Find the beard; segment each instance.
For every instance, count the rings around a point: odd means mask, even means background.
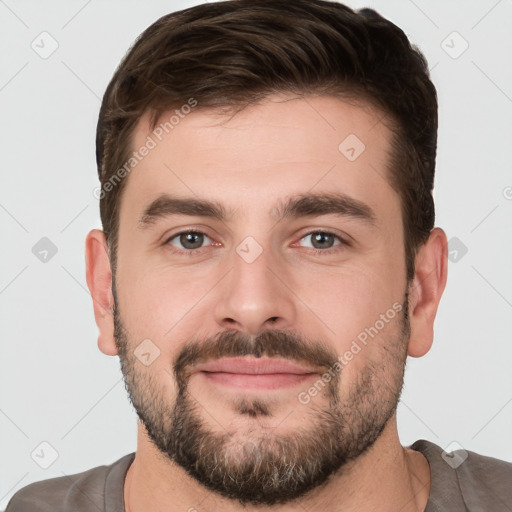
[[[345,370],[335,371],[332,379],[323,385],[323,390],[306,405],[297,401],[296,408],[306,412],[307,420],[290,433],[279,433],[252,427],[244,436],[237,429],[213,431],[205,420],[205,408],[189,392],[189,377],[194,365],[223,357],[263,356],[283,358],[330,370],[339,361],[337,354],[322,340],[308,340],[290,331],[266,330],[254,337],[239,331],[225,331],[204,340],[193,339],[184,344],[177,354],[172,367],[177,393],[173,402],[158,375],[140,362],[133,352],[137,344],[125,328],[115,299],[114,314],[115,338],[126,388],[130,399],[151,440],[165,460],[177,464],[200,484],[221,496],[243,504],[268,505],[288,503],[327,483],[330,477],[347,469],[349,464],[371,448],[395,412],[402,390],[410,328],[408,313],[408,296],[406,292],[401,313],[368,347],[362,348],[368,355],[361,370],[347,383],[343,378]],[[276,405],[261,395],[256,398],[239,398],[233,402],[238,418],[273,418],[272,407]]]

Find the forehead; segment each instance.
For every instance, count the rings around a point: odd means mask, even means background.
[[[154,129],[150,127],[148,115],[143,116],[133,133],[132,150],[142,155],[129,175],[121,209],[140,213],[149,203],[163,193],[221,201],[228,210],[243,215],[268,214],[284,198],[305,192],[338,191],[366,202],[371,206],[396,212],[399,200],[387,181],[391,132],[383,122],[383,114],[366,103],[349,103],[333,97],[312,97],[298,98],[276,94],[257,105],[247,107],[232,116],[199,106],[179,112],[172,111],[163,115]]]

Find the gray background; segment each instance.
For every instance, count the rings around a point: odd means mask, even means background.
[[[84,240],[89,229],[100,227],[98,202],[93,193],[97,183],[94,154],[95,127],[102,94],[119,61],[138,34],[161,15],[199,2],[85,1],[26,1],[0,0],[0,40],[2,60],[0,68],[0,174],[0,220],[3,247],[0,280],[0,510],[16,490],[33,481],[75,473],[116,460],[136,448],[136,418],[124,389],[118,358],[105,356],[97,349],[92,303],[85,283]],[[437,225],[446,230],[452,252],[448,284],[437,316],[434,346],[425,358],[409,359],[405,387],[399,409],[399,432],[404,446],[424,437],[444,447],[451,445],[512,461],[512,374],[510,370],[512,321],[512,100],[512,0],[472,1],[350,1],[352,7],[372,6],[400,26],[427,56],[441,104],[436,187]],[[35,245],[46,236],[58,250],[43,263],[32,251]],[[55,40],[59,47],[45,59],[40,54],[51,50]]]

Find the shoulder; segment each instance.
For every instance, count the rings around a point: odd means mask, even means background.
[[[113,473],[123,475],[123,483],[125,474],[134,457],[134,452],[124,456],[110,465],[104,465],[92,468],[84,472],[52,478],[32,483],[18,490],[12,497],[7,506],[5,512],[76,512],[94,510],[104,511],[105,505],[105,494],[107,481]]]
[[[470,511],[491,510],[495,512],[512,510],[512,463],[466,450],[461,447],[452,451],[446,451],[434,443],[424,440],[418,440],[410,448],[420,451],[427,458],[431,471],[431,499],[433,504],[458,503],[463,504],[466,510]],[[444,510],[440,506],[438,510]],[[455,506],[454,510],[458,510]]]
[[[462,457],[467,453],[467,459],[457,467],[456,471],[463,496],[470,510],[476,509],[481,504],[486,504],[488,508],[490,503],[495,503],[495,508],[491,510],[510,510],[512,507],[512,463],[507,462],[502,460],[469,451],[466,452],[462,451]]]

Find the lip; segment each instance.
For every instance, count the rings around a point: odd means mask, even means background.
[[[226,373],[252,375],[283,374],[289,374],[302,375],[314,373],[318,373],[315,369],[309,368],[283,359],[265,358],[256,358],[242,357],[240,358],[226,358],[197,365],[194,369],[193,373],[200,372],[208,372],[215,373],[219,372]]]
[[[244,358],[227,358],[198,365],[193,372],[202,376],[211,384],[215,384],[240,390],[252,390],[261,391],[278,390],[286,387],[297,386],[318,373],[317,371],[289,361],[280,359],[242,357]]]

